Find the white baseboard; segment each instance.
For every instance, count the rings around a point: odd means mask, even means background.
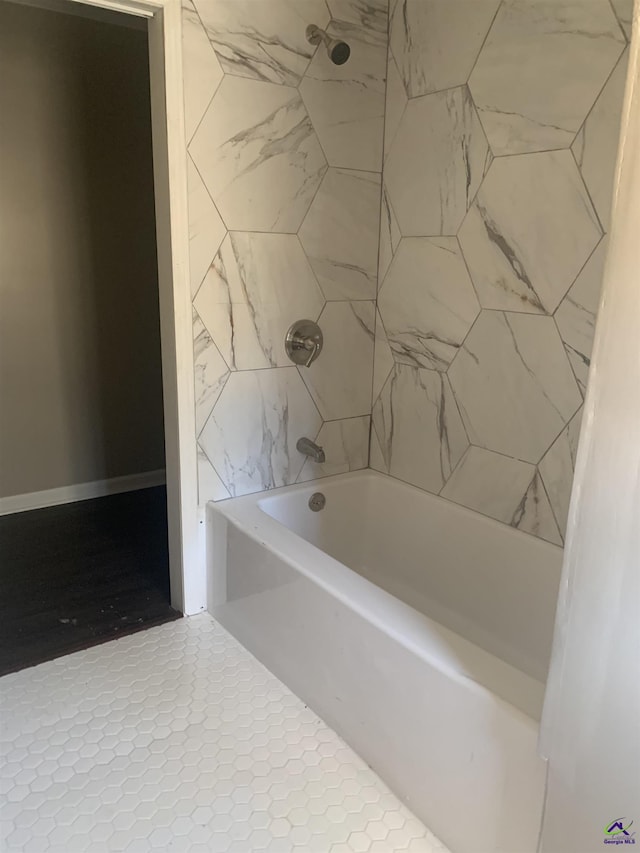
[[[165,484],[166,480],[165,468],[152,471],[117,477],[110,479],[83,483],[36,492],[0,498],[0,516],[25,511],[95,498],[119,493],[148,488]]]

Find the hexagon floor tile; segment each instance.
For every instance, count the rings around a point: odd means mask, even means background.
[[[394,853],[447,853],[444,847],[400,802],[354,752],[207,614],[201,614],[3,677],[1,681],[0,788],[2,792],[0,849],[28,853],[104,853],[172,850],[178,853],[253,853],[257,851],[304,851],[308,853]]]

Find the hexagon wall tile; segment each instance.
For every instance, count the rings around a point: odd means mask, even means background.
[[[268,489],[293,483],[299,474],[305,459],[294,448],[299,437],[317,435],[321,425],[321,417],[295,367],[231,373],[223,391],[200,436],[200,444],[232,496]]]
[[[361,299],[376,299],[380,193],[380,174],[329,168],[299,232],[300,240],[326,298],[330,300]]]
[[[284,348],[284,338],[289,327],[295,320],[303,318],[317,319],[324,305],[324,299],[297,237],[293,235],[232,232],[225,239],[194,301],[194,305],[229,366],[235,370],[257,369],[267,367],[288,366],[290,362]]]
[[[185,134],[187,142],[190,140],[223,76],[222,69],[191,0],[183,0],[182,8],[183,44],[183,79],[185,122]]]
[[[314,479],[366,468],[368,464],[368,453],[370,426],[370,416],[359,417],[325,422],[314,440],[325,450],[326,462],[319,464],[308,458],[305,462],[297,482],[303,482]]]
[[[372,416],[384,463],[384,470],[393,476],[426,490],[437,494],[452,473],[468,446],[468,440],[447,376],[439,372],[397,364],[374,406]]]
[[[628,49],[623,54],[589,114],[572,147],[583,178],[604,229],[609,230],[615,170],[620,132],[620,126],[628,60]]]
[[[401,235],[396,217],[391,205],[388,192],[383,183],[381,196],[380,215],[379,259],[378,272],[378,287],[380,287],[399,244],[401,239]]]
[[[394,359],[379,311],[376,314],[375,339],[374,359],[373,370],[373,385],[372,400],[375,403],[394,366]]]
[[[227,74],[294,86],[298,84],[315,50],[305,37],[306,27],[313,22],[324,29],[328,22],[328,12],[324,0],[270,0],[258,3],[253,0],[195,0],[198,11],[222,67]]]
[[[188,197],[190,277],[192,297],[196,294],[210,265],[212,260],[227,232],[218,212],[201,178],[189,155],[187,161]]]
[[[632,23],[633,15],[634,0],[611,0],[615,12],[619,22],[626,35],[628,42],[631,38]]]
[[[410,100],[405,110],[386,162],[385,184],[403,236],[424,236],[455,235],[479,186],[487,167],[488,145],[466,86]]]
[[[326,162],[317,138],[298,92],[293,88],[236,77],[226,76],[216,93],[189,147],[191,155],[226,225],[229,230],[297,232],[326,170]]]
[[[448,373],[471,443],[536,465],[552,442],[576,411],[582,399],[555,325],[551,317],[483,311],[454,360]]]
[[[583,411],[581,407],[544,456],[539,465],[539,471],[551,504],[561,535],[565,535],[569,507]]]
[[[469,85],[494,155],[502,155],[569,147],[623,49],[625,41],[609,3],[599,2],[575,2],[571,0],[504,0],[501,6],[469,80]]]
[[[602,231],[570,151],[548,152],[495,159],[460,229],[459,240],[482,306],[488,308],[541,313],[554,311],[601,237]]]
[[[408,101],[403,82],[392,54],[389,52],[387,68],[387,79],[385,109],[384,148],[384,156],[387,157]]]
[[[333,420],[370,414],[375,326],[375,303],[371,301],[327,302],[318,322],[324,337],[324,346],[320,355],[309,368],[301,367],[300,372],[321,413],[324,420]]]
[[[555,313],[554,317],[575,375],[583,394],[586,390],[597,312],[601,293],[608,240],[605,236],[587,262]]]
[[[148,853],[171,850],[183,853],[377,853],[382,849],[411,853],[448,853],[360,758],[305,705],[205,613],[118,640],[2,678],[2,730],[0,775],[4,795],[1,810],[0,847],[7,853]]]
[[[194,308],[193,314],[195,412],[196,416],[196,434],[199,434],[222,390],[229,374],[229,369],[196,310]]]
[[[512,523],[519,506],[532,481],[536,471],[535,466],[479,447],[470,446],[465,455],[442,490],[441,496],[507,524]]]
[[[332,20],[327,30],[331,36],[342,39],[350,45],[351,53],[349,60],[342,65],[334,65],[323,48],[318,49],[299,87],[300,92],[330,166],[371,171],[381,171],[384,123],[386,57],[386,35],[348,22]]]
[[[456,0],[450,3],[439,0],[397,0],[390,20],[390,42],[392,51],[402,75],[409,98],[458,86],[466,83],[501,0]]]
[[[402,238],[379,295],[378,305],[389,343],[397,363],[446,370],[479,313],[480,307],[457,241],[456,237],[427,238]]]
[[[204,506],[209,501],[216,501],[229,498],[230,494],[212,465],[203,449],[198,444],[197,449],[198,489],[198,501],[200,506]]]

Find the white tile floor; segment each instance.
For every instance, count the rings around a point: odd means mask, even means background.
[[[0,744],[1,850],[28,853],[107,853],[160,850],[181,853],[249,853],[256,851],[322,853],[394,853],[446,853],[445,849],[335,733],[206,614],[171,623],[0,679]]]

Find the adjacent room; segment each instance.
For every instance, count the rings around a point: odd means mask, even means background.
[[[2,170],[0,268],[0,672],[11,671],[178,616],[169,603],[162,382],[146,21],[74,3],[45,9],[0,2],[0,166]]]

